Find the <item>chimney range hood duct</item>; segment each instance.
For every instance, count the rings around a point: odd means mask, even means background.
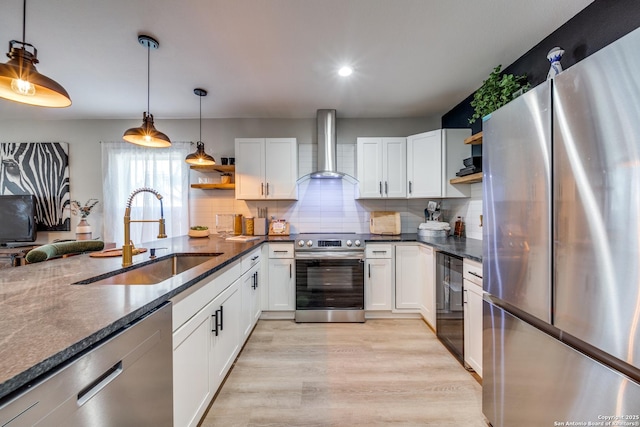
[[[319,109],[317,112],[317,124],[318,164],[317,171],[310,175],[311,178],[341,178],[345,175],[336,171],[336,151],[337,147],[336,126],[336,109]]]

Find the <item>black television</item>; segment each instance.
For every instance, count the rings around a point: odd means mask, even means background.
[[[37,229],[35,220],[36,210],[36,199],[34,195],[0,195],[0,246],[12,246],[24,242],[35,242],[37,235]]]

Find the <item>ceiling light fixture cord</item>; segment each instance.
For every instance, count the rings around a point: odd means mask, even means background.
[[[148,85],[147,102],[147,114],[150,114],[150,55],[151,43],[149,42],[147,43],[148,57],[148,72],[147,81]]]
[[[202,136],[201,138],[202,132],[202,96],[199,96],[200,100],[200,104],[199,123],[199,133],[200,133],[199,137],[199,141],[202,141]]]
[[[26,0],[23,0],[23,26],[22,41],[25,42],[26,38]]]

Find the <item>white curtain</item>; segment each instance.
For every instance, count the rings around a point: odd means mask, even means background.
[[[124,242],[124,214],[128,198],[134,190],[144,187],[152,188],[162,194],[163,212],[166,224],[166,233],[168,238],[188,234],[188,206],[189,168],[185,160],[190,151],[190,142],[173,142],[170,148],[147,148],[124,142],[101,142],[102,158],[104,210],[104,238],[106,242],[116,242],[116,246],[121,246]],[[143,192],[136,195],[132,201],[131,220],[158,220],[160,216],[160,201],[151,193]],[[157,239],[158,231],[158,223],[131,223],[131,238],[135,245]]]

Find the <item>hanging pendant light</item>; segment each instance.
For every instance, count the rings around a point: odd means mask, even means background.
[[[61,85],[37,71],[34,65],[39,62],[37,58],[37,49],[32,45],[25,42],[26,22],[26,0],[23,0],[23,24],[22,41],[13,40],[9,41],[9,51],[6,55],[11,59],[5,64],[0,64],[0,97],[17,102],[36,106],[60,108],[71,106],[71,100],[67,92]]]
[[[199,117],[200,123],[200,137],[197,144],[196,152],[188,155],[185,160],[188,163],[193,165],[210,166],[215,165],[216,163],[213,157],[207,154],[204,149],[204,143],[201,141],[202,137],[202,97],[207,96],[207,91],[203,89],[197,88],[193,90],[195,94],[200,97],[200,113]]]
[[[149,113],[150,85],[150,50],[159,48],[159,42],[147,35],[141,35],[137,37],[140,44],[147,48],[148,52],[147,99],[147,111],[143,113],[143,121],[142,126],[135,128],[131,128],[125,131],[123,138],[125,141],[142,146],[158,148],[167,147],[171,146],[171,142],[168,136],[163,133],[156,130],[154,126],[153,115]]]

